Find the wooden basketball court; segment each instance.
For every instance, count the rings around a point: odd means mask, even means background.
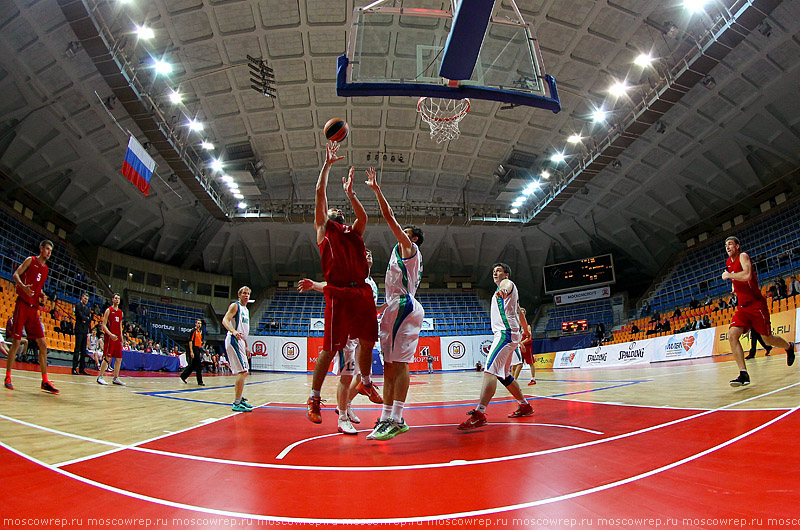
[[[233,376],[208,376],[206,388],[182,384],[176,375],[123,373],[127,387],[97,385],[92,377],[70,376],[67,369],[53,368],[51,379],[62,394],[50,395],[39,391],[39,371],[14,370],[15,391],[2,390],[0,419],[4,528],[35,524],[40,528],[78,527],[164,528],[341,524],[354,527],[369,524],[530,528],[608,527],[613,528],[779,528],[797,525],[796,495],[800,432],[800,377],[797,366],[787,367],[784,354],[750,361],[751,385],[734,390],[727,383],[737,372],[731,357],[658,364],[646,368],[547,371],[539,373],[537,386],[527,386],[525,371],[520,382],[533,400],[535,415],[518,420],[506,417],[517,406],[502,387],[488,409],[489,425],[471,432],[456,429],[478,397],[482,373],[414,374],[405,419],[412,429],[388,442],[364,439],[380,410],[359,395],[354,404],[361,421],[359,436],[337,434],[334,405],[323,409],[323,425],[310,424],[304,413],[311,375],[278,373],[250,374],[244,395],[257,407],[252,413],[231,413]],[[335,377],[328,376],[322,398],[334,404]]]

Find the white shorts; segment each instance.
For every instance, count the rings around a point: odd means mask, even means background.
[[[246,345],[244,340],[238,340],[229,333],[228,332],[225,342],[227,355],[232,373],[236,374],[249,371],[249,363],[246,354]]]
[[[409,295],[402,295],[389,300],[380,323],[379,335],[382,354],[385,362],[398,362],[411,363],[414,358],[417,348],[424,315],[424,310],[418,301]]]
[[[500,378],[506,378],[510,376],[510,370],[512,358],[515,350],[518,348],[521,337],[519,332],[500,331],[494,333],[494,338],[486,362],[485,372],[492,374]]]
[[[511,366],[515,366],[523,364],[523,359],[519,347],[514,350],[511,363]]]
[[[344,348],[335,354],[333,362],[333,373],[336,375],[354,376],[360,373],[358,365],[355,358],[355,354],[359,341],[358,339],[349,339]]]

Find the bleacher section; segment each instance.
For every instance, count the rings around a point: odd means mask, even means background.
[[[590,332],[596,323],[603,322],[607,329],[611,329],[614,323],[614,319],[611,298],[601,300],[585,302],[560,306],[555,306],[550,311],[548,315],[548,321],[545,331],[560,331],[563,322],[569,322],[581,320],[587,320]]]
[[[474,293],[418,293],[418,299],[425,310],[425,317],[434,319],[434,330],[424,331],[420,335],[464,335],[491,334],[489,316]],[[323,332],[319,330],[309,331],[310,318],[324,318],[324,297],[320,292],[300,293],[292,291],[278,291],[273,296],[255,328],[254,334],[284,336],[322,336]],[[380,297],[378,303],[382,304],[384,298]]]
[[[57,292],[60,297],[73,303],[77,303],[82,292],[88,292],[90,297],[90,303],[98,302],[102,304],[102,299],[99,295],[92,280],[88,278],[86,271],[77,263],[73,260],[65,245],[56,243],[54,247],[51,257],[47,264],[49,268],[49,276],[44,288],[45,292],[50,293]],[[11,280],[13,273],[20,264],[29,256],[38,254],[39,244],[43,239],[54,239],[44,233],[40,233],[27,225],[12,215],[0,209],[0,223],[4,228],[0,233],[0,277]]]
[[[724,250],[724,238],[732,234],[738,237],[742,244],[742,251],[747,252],[753,262],[761,286],[778,276],[787,277],[800,271],[800,207],[795,203],[784,206],[771,215],[762,217],[706,242],[702,245],[688,249],[678,259],[677,264],[658,286],[653,294],[648,299],[655,311],[671,314],[675,308],[688,306],[693,296],[701,302],[708,295],[712,298],[730,295],[731,283],[720,278],[727,256]]]
[[[193,325],[197,319],[205,320],[205,311],[199,308],[159,302],[142,298],[133,295],[127,302],[132,314],[127,319],[133,321],[139,307],[143,306],[147,308],[147,316],[148,320],[159,319]]]

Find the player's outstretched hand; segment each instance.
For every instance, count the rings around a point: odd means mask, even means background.
[[[373,190],[378,190],[379,186],[376,180],[376,171],[374,167],[369,167],[365,172],[367,179],[364,183]]]
[[[298,281],[298,285],[297,288],[298,292],[303,292],[308,291],[313,289],[313,281],[309,279],[305,278]]]
[[[346,196],[351,197],[354,193],[352,187],[353,185],[354,167],[351,167],[348,173],[347,177],[342,178],[343,186]]]
[[[326,165],[331,165],[336,162],[345,158],[344,156],[337,156],[338,151],[339,147],[339,142],[329,141],[326,147]]]

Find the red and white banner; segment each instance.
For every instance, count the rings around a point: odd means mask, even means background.
[[[610,287],[607,286],[599,288],[554,295],[554,301],[556,305],[563,305],[610,297]]]
[[[657,362],[704,357],[709,357],[713,355],[716,331],[715,327],[701,330],[667,336],[659,337],[651,339],[655,345],[653,349],[652,362]]]
[[[251,368],[255,370],[303,372],[307,371],[307,339],[303,337],[249,336],[248,341],[252,355],[250,362]]]

